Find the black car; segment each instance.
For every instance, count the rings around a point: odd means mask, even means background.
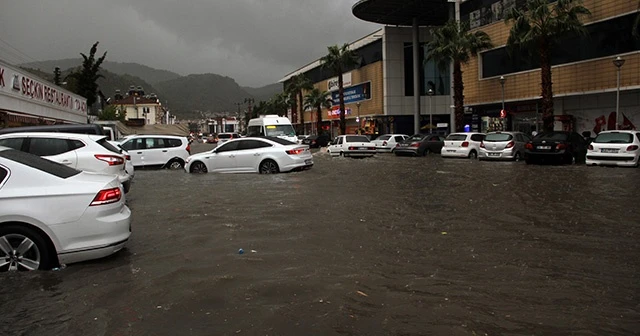
[[[402,155],[423,156],[429,153],[434,153],[439,154],[444,144],[444,137],[433,134],[415,134],[397,145],[393,152],[398,156]]]
[[[311,135],[302,140],[302,145],[307,145],[311,148],[327,147],[330,140],[329,136],[325,134],[320,134],[322,135]]]
[[[587,147],[587,143],[581,135],[575,132],[561,131],[553,131],[538,134],[529,142],[525,146],[525,160],[527,164],[547,162],[562,163],[570,164],[574,162],[577,163],[584,163],[586,159]]]

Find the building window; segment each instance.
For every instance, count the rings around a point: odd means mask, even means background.
[[[634,13],[605,21],[587,25],[587,35],[582,37],[572,34],[560,39],[552,48],[551,63],[555,65],[617,55],[618,54],[640,50],[640,39],[636,39],[632,34],[632,23],[639,13]],[[530,70],[540,68],[537,49],[531,57],[522,53],[510,55],[505,46],[485,52],[481,54],[483,78]]]
[[[425,96],[430,87],[434,91],[435,95],[450,95],[450,68],[448,64],[444,70],[440,69],[434,61],[428,60],[428,49],[425,42],[420,44],[419,58],[420,66],[419,72],[420,74],[420,95]],[[412,43],[404,43],[404,60],[405,96],[413,96],[413,48]]]

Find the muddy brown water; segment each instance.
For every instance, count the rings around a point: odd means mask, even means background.
[[[414,158],[383,155],[366,159],[331,158],[319,152],[310,171],[275,175],[191,175],[180,171],[138,170],[128,200],[133,213],[133,233],[128,248],[106,259],[71,265],[60,271],[1,274],[0,335],[554,335],[634,335],[640,333],[639,170],[577,166],[528,166],[522,163],[445,160],[438,157]],[[204,145],[195,145],[196,150],[209,149]]]

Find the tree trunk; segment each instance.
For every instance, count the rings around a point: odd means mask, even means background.
[[[321,133],[322,135],[322,124],[321,126],[322,120],[322,105],[320,105],[317,107],[316,126],[316,130],[318,137]]]
[[[306,129],[304,123],[304,114],[303,93],[302,89],[298,91],[298,98],[300,103],[299,106],[299,114],[300,122],[302,130],[302,134],[306,134]]]
[[[341,69],[338,76],[339,86],[339,90],[340,112],[340,134],[342,135],[346,134],[346,130],[345,107],[344,98],[343,77]]]
[[[543,131],[552,131],[554,127],[554,109],[552,85],[552,77],[550,57],[550,49],[549,42],[543,39],[540,43],[540,55],[541,77],[541,88],[543,123]]]
[[[464,86],[462,76],[461,63],[458,61],[454,61],[453,79],[454,99],[454,112],[455,116],[456,132],[462,132],[464,129],[464,94],[463,96]]]

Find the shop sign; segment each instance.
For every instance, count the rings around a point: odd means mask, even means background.
[[[45,81],[40,80],[33,76],[4,66],[0,63],[0,93],[4,93],[12,96],[19,95],[23,98],[28,99],[46,104],[56,108],[79,114],[87,115],[87,108],[86,99],[78,95],[73,94],[54,85]]]
[[[371,82],[365,82],[344,89],[344,103],[346,104],[353,103],[366,100],[371,99]],[[338,90],[331,93],[332,104],[335,106],[340,104],[339,94]]]
[[[327,91],[332,92],[330,91],[338,90],[339,88],[339,80],[337,76],[327,80]],[[351,72],[349,72],[343,74],[343,87],[345,88],[352,85],[352,79]]]
[[[339,108],[334,108],[328,111],[328,117],[329,119],[333,119],[340,118],[340,108],[338,107]],[[352,112],[351,108],[347,108],[345,109],[346,111],[345,116],[351,115],[352,113]]]

